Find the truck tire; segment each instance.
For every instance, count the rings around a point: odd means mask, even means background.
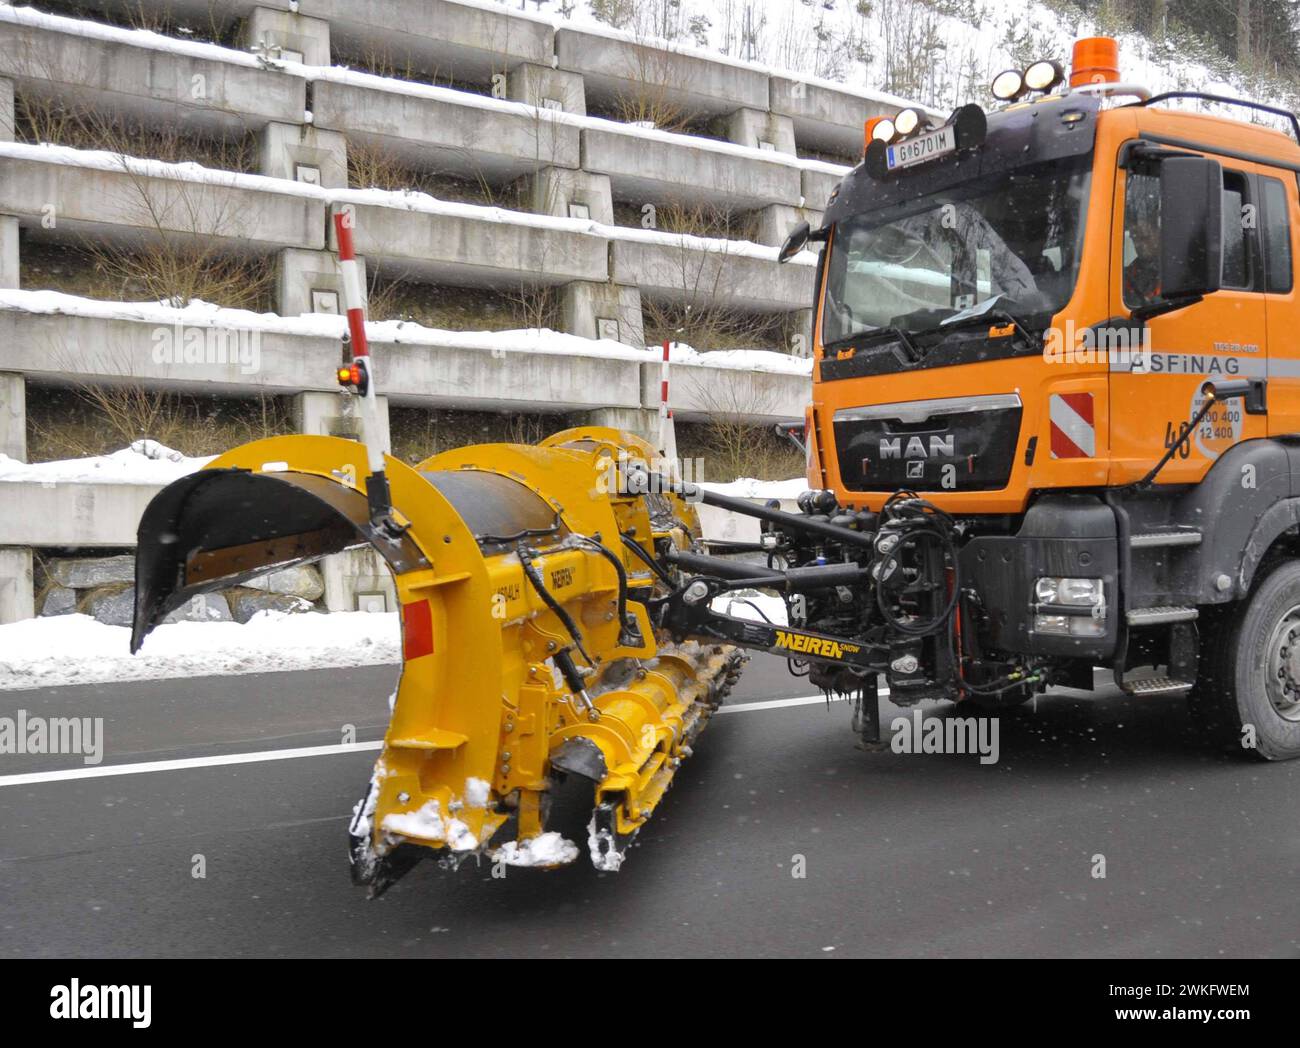
[[[1260,581],[1249,598],[1234,607],[1211,612],[1200,633],[1205,638],[1198,684],[1190,704],[1194,717],[1221,742],[1233,744],[1268,760],[1282,760],[1300,756],[1300,562],[1286,560]],[[1253,734],[1254,746],[1248,744]]]

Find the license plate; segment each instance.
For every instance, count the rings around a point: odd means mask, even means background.
[[[887,151],[887,170],[903,168],[931,160],[956,151],[955,129],[949,125],[890,146]]]

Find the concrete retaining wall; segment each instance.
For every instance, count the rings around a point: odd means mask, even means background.
[[[183,333],[149,320],[112,319],[0,309],[0,373],[21,369],[31,379],[48,382],[127,382],[196,392],[253,395],[260,393],[285,394],[304,390],[335,391],[331,382],[340,347],[337,338],[265,331],[256,333],[256,352],[223,355],[209,350],[207,359],[183,358]],[[597,408],[656,408],[658,403],[658,364],[647,358],[622,359],[593,355],[490,349],[472,346],[377,342],[375,357],[377,381],[392,403],[431,407],[512,411],[573,411]],[[728,401],[756,403],[756,421],[798,417],[808,396],[809,377],[693,365],[682,369],[691,380],[672,384],[673,406],[684,419],[707,413],[710,407],[696,391],[699,381],[746,388]],[[249,346],[254,333],[225,331],[230,346]]]
[[[461,286],[493,286],[507,290],[528,286],[556,285],[578,280],[603,281],[608,277],[607,244],[605,237],[561,228],[499,219],[486,207],[479,213],[441,214],[356,204],[356,250],[366,256],[368,266],[380,272]]]
[[[579,127],[557,121],[545,111],[518,106],[489,107],[478,104],[478,96],[446,91],[444,97],[424,97],[399,90],[384,90],[374,86],[320,79],[313,86],[314,125],[346,133],[347,139],[389,152],[398,160],[425,170],[433,169],[472,178],[480,176],[495,180],[520,176],[545,166],[580,167]]]
[[[84,234],[123,239],[155,238],[164,233],[205,241],[221,241],[231,252],[282,247],[324,248],[325,202],[279,188],[274,179],[240,179],[233,175],[217,182],[194,182],[135,169],[125,158],[108,158],[115,169],[101,169],[60,162],[54,150],[49,161],[41,157],[40,147],[7,146],[11,155],[0,155],[0,213],[18,216],[21,225],[51,239],[66,234]]]
[[[487,82],[494,73],[504,74],[521,62],[551,66],[554,49],[554,33],[547,21],[530,18],[501,4],[472,5],[433,0],[313,0],[299,9],[310,7],[311,17],[328,22],[333,50],[355,57],[370,57],[402,73],[406,69],[443,80]],[[278,0],[265,6],[285,7],[285,0]]]
[[[151,485],[117,484],[63,483],[55,485],[0,481],[0,547],[85,547],[94,548],[134,546],[140,518],[149,501],[160,488]]]
[[[793,165],[753,155],[746,156],[733,149],[711,147],[706,140],[699,140],[689,146],[681,141],[689,136],[637,136],[612,120],[601,127],[587,127],[582,132],[582,168],[609,176],[615,200],[660,204],[665,202],[704,203],[751,210],[773,203],[797,205],[802,194],[801,169]]]
[[[767,110],[769,99],[767,72],[756,66],[730,62],[722,58],[656,48],[651,40],[640,42],[581,29],[561,28],[555,34],[555,55],[559,67],[583,75],[589,100],[598,99],[608,104],[617,104],[620,98],[672,108],[685,115],[724,114],[740,109]]]
[[[672,244],[628,239],[610,241],[611,275],[616,282],[638,284],[643,294],[674,301],[686,301],[702,307],[761,312],[794,311],[811,305],[815,267],[798,264],[779,265],[773,260],[744,254],[740,245],[732,246],[726,242],[706,241],[694,244],[687,239]]]
[[[300,122],[306,106],[306,81],[259,65],[234,50],[218,59],[144,47],[124,41],[105,40],[0,20],[0,77],[10,78],[23,93],[70,108],[82,106],[159,122],[182,131],[194,128],[256,129],[269,121]]]

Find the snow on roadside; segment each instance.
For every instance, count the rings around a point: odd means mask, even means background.
[[[158,626],[145,641],[140,654],[129,655],[130,629],[102,624],[83,614],[31,619],[0,626],[0,691],[85,684],[198,676],[274,672],[398,663],[400,659],[400,629],[396,613],[351,612],[288,614],[264,610],[245,623],[179,623]]]
[[[0,454],[0,483],[11,482],[48,484],[72,483],[164,485],[199,469],[212,460],[208,457],[189,458],[155,441],[136,440],[130,447],[100,456],[35,463],[25,463]]]

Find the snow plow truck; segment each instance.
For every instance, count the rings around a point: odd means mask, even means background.
[[[1185,92],[1157,95],[1122,81],[1113,40],[1078,41],[1069,70],[1049,59],[997,77],[991,106],[963,105],[941,124],[915,108],[866,122],[863,157],[835,189],[819,229],[797,226],[779,252],[783,262],[818,242],[813,376],[803,430],[808,486],[794,513],[682,483],[668,448],[617,430],[579,426],[532,445],[486,444],[444,452],[411,467],[360,441],[292,435],[241,446],[160,492],[140,521],[133,648],[183,601],[277,568],[368,544],[392,570],[401,610],[403,668],[386,740],[349,826],[353,879],[378,893],[428,854],[450,864],[485,853],[524,865],[553,866],[576,859],[580,848],[545,829],[553,787],[568,776],[590,781],[593,800],[586,850],[598,869],[616,870],[754,650],[781,655],[814,686],[852,703],[852,727],[865,745],[880,740],[878,682],[898,706],[943,699],[986,711],[1021,703],[1052,686],[1093,689],[1098,667],[1135,702],[1182,694],[1206,734],[1269,760],[1300,756],[1300,309],[1294,278],[1300,124],[1293,114],[1258,102]],[[339,380],[367,416],[376,390],[345,216],[335,216],[350,324]],[[757,518],[759,541],[720,547],[703,540],[697,502]],[[781,595],[784,622],[725,615],[718,599],[745,589]],[[1221,103],[1235,118],[1188,111],[1182,100]]]

